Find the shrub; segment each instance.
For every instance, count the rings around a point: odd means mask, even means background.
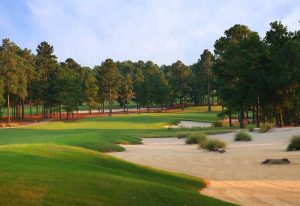
[[[0,126],[0,128],[4,128],[6,125],[3,123],[1,123]]]
[[[178,134],[177,135],[178,140],[179,139],[186,138],[189,136],[189,133],[180,133]]]
[[[239,122],[237,121],[233,121],[232,123],[232,127],[237,128],[240,126]]]
[[[213,123],[214,128],[215,127],[229,127],[229,123],[223,120],[219,120]]]
[[[5,125],[8,127],[18,127],[20,125],[16,123],[10,123]]]
[[[213,151],[217,149],[222,149],[226,148],[226,143],[224,141],[217,139],[210,139],[203,145],[200,146],[210,151]]]
[[[252,139],[252,137],[248,134],[242,131],[240,132],[239,132],[235,135],[235,139],[233,140],[238,141],[251,141]]]
[[[287,152],[288,151],[300,150],[300,135],[296,136],[292,136],[294,137],[292,138],[290,143],[287,148]]]
[[[187,143],[185,144],[202,144],[202,143],[207,141],[207,137],[205,133],[200,132],[198,133],[193,133],[191,134],[187,137],[185,142]]]
[[[249,132],[253,132],[255,127],[252,125],[248,125],[248,128]]]
[[[266,124],[261,124],[260,127],[259,132],[262,133],[268,132],[273,126],[273,124],[269,123],[264,123]]]

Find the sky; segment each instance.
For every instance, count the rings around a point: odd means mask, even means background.
[[[34,53],[39,42],[46,41],[54,46],[55,54],[60,62],[70,57],[75,59],[80,65],[92,67],[99,64],[107,58],[111,58],[117,61],[129,60],[136,61],[141,60],[145,61],[150,60],[160,65],[164,64],[168,65],[180,60],[189,65],[196,62],[205,48],[213,51],[214,42],[223,35],[225,30],[236,24],[243,24],[248,26],[251,30],[256,31],[263,37],[270,28],[270,21],[280,21],[292,31],[300,29],[300,0],[1,0],[0,9],[0,39],[7,38],[23,48],[30,48]]]

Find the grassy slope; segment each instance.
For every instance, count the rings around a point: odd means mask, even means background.
[[[179,118],[202,120],[216,118],[205,114],[202,119],[194,111],[190,113],[169,114],[146,114],[114,117],[92,118],[70,123],[57,122],[24,128],[5,130],[0,130],[0,205],[231,205],[214,199],[206,197],[198,194],[196,190],[204,186],[203,180],[183,175],[174,174],[140,166],[113,158],[95,150],[105,151],[121,149],[113,143],[118,142],[136,143],[140,140],[136,136],[159,131],[170,131],[160,126],[174,120],[175,115]]]

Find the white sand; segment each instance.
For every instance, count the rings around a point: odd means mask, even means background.
[[[286,152],[285,150],[292,135],[300,134],[300,128],[284,128],[282,129],[274,129],[270,132],[262,134],[254,133],[252,134],[254,138],[252,142],[233,142],[234,133],[210,136],[214,138],[222,139],[228,143],[228,150],[223,154],[199,150],[196,145],[185,145],[183,139],[169,138],[154,138],[144,139],[144,145],[123,145],[128,151],[109,154],[136,163],[205,178],[210,181],[210,186],[200,193],[243,205],[275,205],[281,206],[300,205],[300,152]],[[262,165],[261,162],[268,158],[287,158],[293,162],[289,165]]]
[[[212,123],[205,122],[191,121],[180,121],[179,124],[175,125],[168,125],[165,127],[172,128],[186,128],[201,127],[211,127],[212,125]]]

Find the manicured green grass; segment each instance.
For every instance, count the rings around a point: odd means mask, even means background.
[[[114,150],[121,151],[123,148],[115,143],[140,143],[140,136],[151,135],[175,135],[179,131],[163,128],[164,125],[172,121],[181,119],[208,120],[212,121],[217,118],[215,114],[200,113],[192,109],[185,112],[170,114],[163,113],[159,114],[140,114],[124,116],[89,118],[73,122],[51,122],[46,124],[14,129],[0,129],[0,205],[31,205],[143,205],[232,205],[200,194],[197,191],[204,186],[204,181],[201,179],[140,166],[117,159],[98,151],[110,151]]]
[[[137,144],[141,143],[140,137],[165,137],[176,136],[178,132],[191,130],[192,131],[202,131],[206,133],[222,133],[229,130],[216,128],[182,129],[168,129],[163,127],[171,122],[175,122],[181,120],[210,121],[216,121],[218,118],[215,112],[210,113],[200,112],[203,108],[196,108],[190,108],[183,112],[173,113],[154,113],[123,115],[119,116],[86,118],[78,121],[68,122],[50,122],[46,124],[35,126],[30,126],[25,128],[21,128],[5,130],[0,130],[0,144],[16,144],[53,143],[63,145],[77,146],[102,152],[115,151],[122,151],[123,148],[116,144]]]

